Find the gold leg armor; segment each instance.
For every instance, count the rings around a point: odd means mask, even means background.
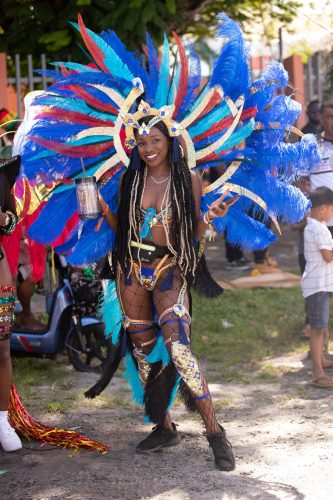
[[[145,360],[146,356],[146,355],[141,348],[135,347],[133,350],[133,355],[137,361],[138,367],[139,377],[144,388],[148,380],[149,375],[151,368],[151,364]]]
[[[209,393],[205,393],[204,379],[201,368],[197,359],[192,352],[189,345],[185,345],[178,341],[173,341],[171,344],[171,358],[179,374],[192,393],[193,397],[196,399],[203,399],[209,396]]]

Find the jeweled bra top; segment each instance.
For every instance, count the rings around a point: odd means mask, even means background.
[[[163,223],[163,218],[167,224],[168,223],[172,220],[172,208],[170,202],[165,208],[158,213],[154,214],[154,216],[151,222],[151,227],[157,223]],[[141,208],[137,210],[137,216],[141,224],[144,220],[147,212],[151,209],[150,208],[146,209]]]
[[[168,225],[172,219],[172,208],[170,202],[165,208],[158,213],[156,211],[154,208],[150,207],[146,209],[140,208],[137,215],[141,225],[139,234],[141,238],[147,238],[152,239],[151,229],[153,226],[166,224]]]

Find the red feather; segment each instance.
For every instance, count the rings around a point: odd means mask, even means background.
[[[52,120],[56,118],[62,121],[68,121],[72,123],[94,127],[101,126],[113,127],[115,125],[110,121],[104,120],[92,117],[83,113],[76,112],[74,111],[64,110],[60,108],[51,108],[37,115],[36,119],[42,118],[44,119],[51,118]]]
[[[183,44],[181,40],[175,32],[173,32],[173,36],[177,44],[178,48],[181,67],[179,83],[178,89],[176,97],[174,104],[175,104],[175,110],[173,116],[176,116],[179,108],[186,94],[186,90],[188,85],[188,67],[186,55]]]
[[[80,221],[77,210],[69,219],[67,222],[65,227],[62,232],[51,245],[54,248],[63,244],[64,244],[71,235],[73,231],[78,225]]]
[[[200,141],[230,126],[233,121],[233,116],[229,115],[216,123],[206,131],[199,135],[194,138],[194,142]],[[256,106],[245,110],[244,110],[241,116],[240,121],[245,120],[256,115],[257,110]]]
[[[83,22],[82,18],[80,14],[78,14],[78,23],[81,35],[84,42],[86,46],[93,58],[101,69],[105,72],[111,74],[107,68],[104,64],[105,55],[103,52],[93,40],[89,34]]]
[[[52,151],[62,154],[66,154],[66,156],[73,157],[92,158],[99,155],[104,153],[113,147],[113,142],[109,141],[98,144],[89,144],[78,146],[74,146],[70,144],[66,144],[60,143],[47,139],[35,136],[29,136],[29,140],[30,140]]]
[[[89,105],[100,111],[104,112],[108,112],[114,115],[118,114],[117,108],[110,104],[106,103],[100,101],[94,97],[87,91],[78,85],[73,84],[62,87],[72,90],[76,95],[80,97]]]
[[[62,74],[64,77],[68,76],[72,73],[73,73],[75,72],[71,72],[66,68],[62,65],[60,65],[60,69]]]

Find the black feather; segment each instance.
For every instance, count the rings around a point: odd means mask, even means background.
[[[107,387],[118,368],[121,360],[122,359],[121,354],[122,337],[124,334],[123,329],[120,334],[119,342],[117,345],[113,345],[112,348],[111,354],[108,358],[103,367],[103,372],[100,378],[94,386],[93,386],[84,393],[85,397],[93,399],[97,396]]]
[[[151,369],[147,383],[145,387],[144,401],[145,407],[145,413],[153,423],[163,426],[168,408],[171,400],[172,391],[176,383],[177,373],[176,369],[173,363],[171,362],[159,373],[161,369],[161,362],[152,363]]]
[[[187,410],[188,411],[192,413],[197,412],[197,407],[192,395],[189,389],[183,380],[181,379],[179,386],[179,393],[181,398],[184,403]]]
[[[195,276],[192,285],[193,289],[199,293],[199,294],[208,298],[215,298],[223,293],[223,289],[214,279],[210,273],[208,269],[206,259],[204,253],[200,259],[195,272]]]

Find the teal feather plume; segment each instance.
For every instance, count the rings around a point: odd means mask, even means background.
[[[105,325],[105,338],[112,336],[112,342],[114,345],[118,344],[121,327],[122,313],[117,295],[115,280],[108,280],[103,296],[102,307],[103,320]]]
[[[156,92],[155,101],[155,107],[159,108],[166,105],[169,87],[169,80],[170,60],[169,41],[164,33],[164,41],[162,49],[162,54],[161,63],[159,71],[159,80]]]
[[[124,378],[128,381],[132,391],[132,395],[134,402],[140,405],[143,405],[144,397],[144,391],[139,375],[136,365],[130,352],[126,352],[125,361],[126,370],[124,374]]]

